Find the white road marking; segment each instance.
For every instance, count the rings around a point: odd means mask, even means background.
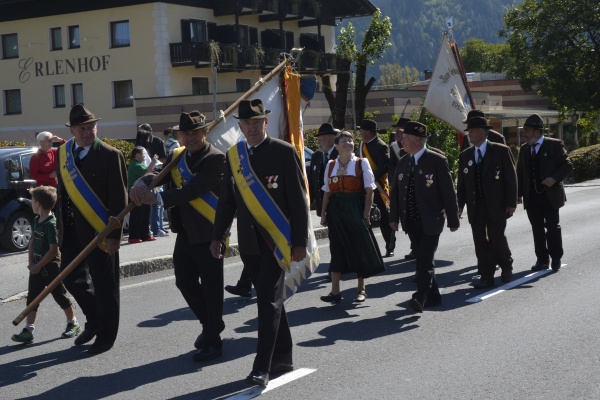
[[[532,280],[554,272],[551,268],[547,269],[548,270],[537,271],[518,279],[501,286],[493,289],[480,295],[465,300],[466,302],[473,303],[480,302],[486,299],[501,293],[512,288]],[[561,269],[565,267],[568,264],[561,264]]]
[[[252,399],[261,395],[262,394],[277,388],[298,379],[303,377],[316,371],[316,369],[301,368],[285,374],[273,380],[269,381],[268,385],[264,387],[255,386],[243,392],[237,394],[233,396],[227,398],[224,400],[243,400]]]

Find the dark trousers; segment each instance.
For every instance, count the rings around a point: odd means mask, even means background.
[[[129,239],[144,239],[150,236],[150,230],[149,226],[150,222],[150,215],[151,205],[140,205],[142,206],[137,206],[131,210],[129,218]]]
[[[422,304],[428,299],[431,301],[435,301],[441,298],[435,274],[435,265],[434,256],[438,246],[439,239],[439,235],[426,235],[420,222],[407,221],[407,232],[415,251],[416,255],[417,287],[417,291],[411,296]]]
[[[86,324],[84,328],[97,331],[96,343],[112,345],[116,339],[119,325],[120,302],[119,281],[119,257],[118,252],[111,256],[97,247],[65,278],[64,283],[67,289],[73,296],[86,317]],[[79,254],[88,243],[80,243],[75,227],[66,227],[64,231],[63,244],[61,248],[61,270],[67,267],[72,260]]]
[[[559,209],[554,208],[550,203],[545,192],[540,194],[535,193],[533,189],[530,194],[527,206],[527,214],[532,227],[534,242],[535,253],[537,258],[537,262],[548,264],[550,256],[554,260],[562,259],[563,251],[561,229],[559,222]]]
[[[493,278],[497,264],[504,270],[512,270],[512,261],[511,254],[505,234],[506,223],[506,219],[502,219],[497,221],[493,220],[490,212],[487,206],[483,203],[474,205],[474,219],[471,225],[472,232],[479,273],[482,277],[489,278]]]
[[[173,256],[174,272],[177,286],[188,305],[201,323],[206,345],[221,347],[220,333],[224,330],[225,326],[223,319],[223,300],[224,296],[223,287],[224,283],[223,272],[223,259],[215,259],[210,252],[210,242],[204,243],[188,243],[186,234],[184,230],[177,235]]]
[[[250,272],[248,267],[244,264],[244,266],[239,279],[236,286],[244,289],[251,290],[252,286],[252,282]]]
[[[59,266],[57,262],[50,262],[41,269],[40,273],[36,274],[29,274],[28,284],[27,305],[29,305],[59,274]],[[57,304],[64,310],[70,308],[72,303],[66,295],[66,287],[61,282],[51,293]],[[38,306],[33,309],[33,311],[37,311],[39,307],[39,303]]]
[[[262,238],[259,237],[260,255],[247,255],[241,254],[241,259],[249,270],[257,295],[258,319],[258,335],[257,352],[253,366],[254,370],[269,371],[272,361],[292,364],[292,349],[293,345],[287,317],[283,303],[284,283],[285,274],[278,264],[272,252]]]
[[[379,209],[381,213],[381,217],[380,226],[381,232],[386,244],[386,250],[392,251],[395,249],[396,239],[395,233],[389,225],[389,215],[388,210],[384,201],[381,196],[380,192],[376,189],[373,195],[374,199],[373,200]]]

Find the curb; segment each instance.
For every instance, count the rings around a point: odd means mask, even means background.
[[[172,255],[167,256],[162,256],[130,262],[120,264],[120,278],[124,278],[172,269],[173,267],[173,262]],[[314,230],[315,238],[317,240],[328,238],[328,229],[323,227],[324,228],[318,228]],[[228,253],[226,254],[226,258],[239,255],[239,247],[237,243],[230,244]]]

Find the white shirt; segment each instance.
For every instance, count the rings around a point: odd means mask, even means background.
[[[375,191],[376,187],[373,172],[367,159],[363,157],[361,166],[362,166],[363,179],[365,188],[371,188]],[[346,167],[346,176],[356,176],[356,166],[355,166],[357,158],[353,153],[349,162]],[[329,181],[328,170],[329,172],[329,166],[326,166],[324,173],[324,184],[322,188],[323,192],[330,192],[328,181]],[[335,176],[339,168],[339,156],[335,161],[331,176]]]
[[[533,153],[533,152],[534,147],[536,151],[536,155],[538,153],[544,141],[544,136],[542,135],[534,145],[531,145],[531,153]]]
[[[79,159],[81,160],[88,154],[89,150],[91,147],[91,145],[87,145],[89,146],[84,146],[83,149],[79,154]],[[77,149],[82,146],[76,146],[74,150],[73,154],[75,154]]]
[[[426,149],[426,147],[423,147],[420,151],[414,154],[415,164],[416,165],[418,165],[418,162],[420,158],[424,153]]]
[[[487,140],[485,140],[480,147],[475,147],[476,160],[475,158],[476,163],[478,163],[481,161],[477,158],[479,157],[479,152],[476,150],[480,150],[482,159],[485,156],[487,148]]]

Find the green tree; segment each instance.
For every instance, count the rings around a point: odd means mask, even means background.
[[[511,8],[504,16],[505,27],[500,32],[500,36],[507,38],[509,57],[509,76],[521,79],[521,85],[524,90],[530,90],[536,85],[540,94],[551,99],[557,106],[572,110],[589,111],[600,109],[600,81],[598,77],[600,73],[600,8],[597,0],[524,0],[520,5]]]
[[[471,38],[466,40],[464,45],[461,49],[461,55],[466,72],[506,72],[507,68],[507,44],[498,44],[486,43],[481,39]]]
[[[356,119],[360,121],[363,117],[366,106],[366,97],[376,79],[372,77],[365,83],[367,66],[374,64],[376,60],[382,56],[385,51],[391,44],[389,40],[392,25],[389,17],[382,18],[380,10],[377,9],[363,38],[360,52],[356,44],[356,30],[350,22],[347,27],[341,29],[336,50],[339,57],[346,61],[349,72],[351,63],[355,61],[356,67],[355,90],[355,103]],[[350,73],[338,73],[335,94],[332,88],[330,75],[323,75],[323,90],[332,114],[334,127],[341,129],[345,128],[345,119],[347,99],[350,77]]]
[[[378,66],[381,73],[379,83],[380,86],[395,86],[404,84],[417,82],[419,79],[419,71],[414,67],[405,66],[403,67],[398,64],[393,64],[388,63]]]

